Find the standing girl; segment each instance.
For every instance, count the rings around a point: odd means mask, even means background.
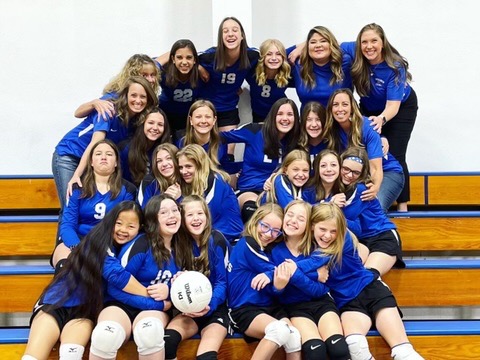
[[[275,292],[272,284],[267,285],[259,280],[264,273],[270,273],[274,271],[274,266],[267,253],[267,248],[277,240],[282,234],[283,209],[278,205],[273,203],[268,203],[261,206],[255,211],[245,228],[244,234],[233,249],[228,267],[227,277],[228,283],[228,301],[232,324],[235,330],[247,336],[260,340],[251,359],[270,359],[278,348],[283,346],[287,354],[287,359],[296,358],[300,359],[301,340],[298,330],[292,326],[287,317],[285,310],[274,304],[273,296]]]
[[[216,167],[207,155],[205,151],[200,145],[195,144],[191,144],[178,151],[177,156],[181,178],[181,188],[182,196],[193,195],[198,195],[204,197],[209,207],[212,218],[212,225],[214,229],[219,231],[232,243],[238,239],[243,229],[243,225],[237,200],[233,191],[228,182],[228,175]]]
[[[247,76],[246,80],[250,87],[250,94],[253,122],[263,122],[267,116],[272,106],[278,99],[286,97],[285,92],[289,84],[291,67],[288,63],[284,45],[278,39],[266,39],[260,46],[260,57],[257,65]]]
[[[182,215],[182,222],[187,242],[191,244],[190,256],[185,258],[184,269],[198,271],[206,275],[212,284],[213,294],[210,303],[201,311],[194,313],[177,315],[168,325],[166,331],[166,359],[175,359],[177,350],[180,341],[187,339],[200,332],[201,339],[197,352],[196,358],[205,360],[210,359],[217,359],[217,353],[227,333],[227,329],[229,324],[226,303],[227,287],[226,268],[231,249],[229,243],[221,233],[212,229],[210,212],[208,206],[203,197],[196,195],[189,195],[181,201]]]
[[[43,360],[48,358],[54,345],[60,340],[59,354],[61,359],[82,360],[84,348],[88,342],[96,319],[103,305],[103,280],[114,282],[120,288],[124,288],[127,292],[128,285],[135,281],[121,266],[118,260],[114,256],[122,246],[133,240],[137,235],[142,225],[143,215],[138,205],[132,201],[124,201],[115,206],[105,217],[83,240],[73,251],[65,265],[43,292],[35,306],[31,320],[29,338],[22,360]]]
[[[138,279],[141,284],[148,287],[149,295],[154,298],[145,298],[128,294],[113,284],[109,283],[107,289],[109,298],[99,316],[98,321],[91,338],[90,360],[109,359],[115,359],[119,348],[130,339],[132,332],[136,343],[140,360],[164,359],[164,328],[170,318],[166,311],[172,306],[168,300],[170,283],[172,277],[178,272],[183,261],[182,256],[187,253],[187,248],[179,239],[177,233],[180,227],[181,219],[180,210],[174,199],[165,194],[153,198],[148,204],[145,211],[145,235],[140,237],[129,246],[123,249],[119,256],[127,271]]]
[[[382,27],[374,23],[364,26],[358,34],[354,49],[350,48],[350,52],[355,53],[355,60],[352,67],[352,75],[355,88],[360,96],[360,105],[363,114],[369,117],[375,130],[385,135],[390,144],[390,149],[394,157],[399,161],[402,166],[405,177],[405,184],[402,192],[397,200],[398,211],[408,211],[407,203],[410,199],[409,173],[406,161],[406,155],[408,144],[416,119],[418,108],[416,92],[410,86],[412,76],[408,70],[409,64],[389,42]]]
[[[58,271],[64,264],[72,249],[79,244],[81,239],[97,224],[101,221],[112,208],[123,200],[135,200],[136,189],[132,184],[122,180],[121,169],[118,163],[118,148],[109,140],[105,139],[94,144],[89,155],[89,164],[82,179],[84,187],[80,189],[75,185],[72,195],[67,201],[63,216],[60,223],[59,242],[53,254],[52,264]]]
[[[386,284],[382,282],[374,272],[365,269],[359,256],[353,239],[347,230],[345,218],[339,207],[332,203],[325,203],[314,206],[312,213],[312,224],[314,237],[318,247],[318,256],[314,256],[297,264],[299,269],[305,273],[313,270],[328,263],[329,275],[326,284],[340,311],[342,324],[352,360],[373,359],[368,346],[366,335],[373,323],[392,350],[390,355],[397,360],[423,360],[408,340],[396,301],[394,296]]]
[[[242,210],[242,218],[245,223],[255,211],[258,196],[263,190],[264,183],[277,169],[283,157],[298,146],[298,142],[300,130],[300,124],[298,110],[294,101],[283,97],[275,102],[263,124],[252,123],[244,125],[238,129],[221,133],[223,140],[228,143],[244,143],[245,147],[243,159],[243,167],[237,183],[239,204]]]

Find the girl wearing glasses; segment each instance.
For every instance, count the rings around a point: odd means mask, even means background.
[[[210,212],[208,206],[203,197],[196,195],[189,195],[183,199],[181,203],[183,228],[182,235],[190,246],[190,255],[184,258],[185,264],[181,267],[185,270],[194,270],[202,273],[209,278],[213,289],[213,294],[210,303],[202,310],[196,313],[180,314],[174,317],[165,330],[166,352],[166,359],[175,359],[177,355],[177,349],[181,341],[189,338],[198,333],[202,336],[197,352],[196,359],[216,359],[218,351],[226,335],[229,326],[228,313],[226,305],[227,288],[226,267],[231,249],[229,243],[221,233],[212,229]]]
[[[363,148],[353,147],[346,150],[341,156],[342,163],[341,174],[341,180],[344,191],[348,198],[345,205],[342,209],[348,222],[348,227],[370,251],[365,264],[367,268],[375,269],[382,275],[386,273],[395,265],[398,267],[405,267],[402,257],[401,242],[400,236],[396,229],[395,224],[387,217],[377,198],[367,201],[362,201],[361,194],[365,190],[369,175],[369,163],[367,154]]]
[[[307,274],[326,264],[329,270],[328,278],[325,283],[330,289],[330,293],[334,299],[340,311],[343,330],[352,360],[373,359],[365,336],[373,324],[391,348],[391,357],[400,360],[423,360],[408,340],[395,297],[385,283],[373,272],[365,269],[360,258],[356,243],[347,228],[345,218],[340,208],[333,203],[323,203],[313,207],[311,220],[314,238],[317,248],[310,258],[297,262],[297,270]]]
[[[287,276],[286,272],[275,268],[269,257],[270,248],[282,234],[283,210],[278,204],[270,203],[261,206],[256,210],[246,225],[244,234],[233,249],[227,270],[228,292],[228,301],[233,328],[248,338],[260,339],[252,358],[257,359],[270,359],[278,348],[283,346],[287,354],[287,359],[300,359],[301,340],[298,330],[293,327],[289,321],[285,310],[275,304],[273,298],[276,292],[272,281],[263,273],[274,273],[276,278]]]
[[[220,231],[232,244],[238,239],[243,229],[243,224],[241,219],[240,210],[236,197],[231,187],[228,182],[229,176],[218,168],[208,156],[202,146],[195,144],[190,144],[178,151],[176,155],[178,162],[181,179],[180,181],[182,196],[193,195],[198,195],[204,197],[210,209],[213,229]]]
[[[349,360],[350,356],[347,344],[345,340],[337,308],[332,298],[328,293],[328,287],[318,281],[319,273],[312,271],[308,277],[301,272],[296,270],[296,263],[309,257],[313,249],[311,227],[311,205],[301,200],[295,200],[286,207],[283,223],[284,240],[276,245],[272,250],[272,261],[281,269],[285,268],[288,275],[283,282],[275,281],[273,286],[282,291],[278,297],[279,302],[283,305],[292,323],[300,332],[302,343],[302,352],[305,359],[326,359],[328,353],[329,358],[333,360]]]
[[[92,334],[90,353],[90,360],[110,359],[115,358],[118,350],[130,337],[133,333],[140,359],[149,359],[164,358],[164,329],[170,318],[168,311],[172,304],[168,300],[171,279],[180,269],[184,262],[183,258],[190,250],[187,244],[180,239],[178,233],[181,223],[180,208],[173,198],[164,194],[152,198],[148,203],[145,210],[145,233],[129,246],[123,248],[119,256],[125,265],[125,269],[147,288],[148,293],[153,299],[128,294],[117,287],[109,283],[107,287],[108,298],[104,308],[99,315],[97,324]]]

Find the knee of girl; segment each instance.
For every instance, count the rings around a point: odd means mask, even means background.
[[[95,355],[107,359],[115,359],[118,350],[126,339],[126,333],[121,324],[113,321],[100,321],[92,332],[90,352]]]
[[[84,346],[78,344],[68,343],[66,344],[61,344],[59,351],[59,359],[62,360],[82,360],[84,351]]]
[[[266,326],[265,330],[265,334],[264,338],[271,341],[275,343],[279,346],[283,346],[288,342],[290,335],[290,329],[287,323],[281,320],[277,320],[270,323]]]
[[[302,347],[301,341],[301,337],[300,333],[297,328],[293,327],[294,326],[289,325],[290,333],[289,337],[287,341],[284,345],[285,352],[288,354],[289,353],[300,351]]]
[[[137,345],[138,353],[141,355],[148,355],[159,352],[163,350],[165,346],[164,335],[164,326],[161,320],[157,318],[153,317],[146,317],[138,322],[135,326],[133,332],[134,336],[134,340]]]
[[[175,330],[171,329],[167,329],[166,328],[164,337],[165,343],[165,359],[169,360],[170,359],[175,359],[177,356],[177,350],[180,343],[182,339],[180,333]]]
[[[353,334],[346,337],[346,340],[351,357],[352,360],[371,360],[373,357],[369,350],[368,341],[364,335],[357,334]]]
[[[424,358],[415,351],[413,347],[410,343],[404,343],[395,346],[392,348],[391,355],[395,360],[423,360]]]
[[[320,339],[313,339],[306,341],[302,346],[302,351],[304,358],[304,360],[326,359],[327,355],[326,347],[324,342]]]
[[[338,334],[330,336],[325,342],[327,349],[328,354],[331,359],[342,360],[349,360],[350,358],[349,348],[343,335]]]

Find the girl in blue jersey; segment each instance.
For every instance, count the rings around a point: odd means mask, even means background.
[[[284,306],[292,323],[300,332],[302,340],[302,348],[303,358],[308,360],[319,359],[326,359],[328,353],[330,360],[345,360],[350,359],[348,348],[344,338],[338,311],[332,298],[328,293],[328,288],[317,280],[319,275],[315,270],[308,279],[302,272],[296,270],[296,263],[308,257],[313,249],[310,220],[311,214],[311,205],[301,200],[293,200],[285,209],[283,224],[284,241],[277,244],[271,251],[273,263],[280,267],[286,266],[290,276],[280,285],[278,280],[275,287],[283,290],[278,297],[279,302]]]
[[[156,106],[156,97],[149,83],[143,77],[131,77],[126,82],[115,103],[116,115],[106,121],[99,119],[98,113],[93,112],[77,126],[65,135],[55,148],[52,160],[52,171],[60,202],[60,210],[59,221],[61,218],[67,197],[71,195],[73,184],[77,183],[81,188],[82,184],[80,178],[88,165],[88,154],[95,143],[106,138],[118,143],[134,133],[136,122],[142,119],[148,110]]]
[[[297,94],[302,104],[302,108],[308,101],[317,101],[326,107],[329,99],[334,90],[342,88],[353,88],[350,72],[352,57],[343,51],[332,32],[328,29],[322,26],[316,26],[309,31],[299,59],[295,61],[292,67],[292,76],[294,81]],[[289,54],[294,50],[294,46],[286,50]]]
[[[52,264],[57,270],[61,268],[74,247],[78,245],[80,241],[95,225],[101,221],[114,206],[124,200],[135,200],[136,189],[132,184],[122,180],[121,167],[118,163],[119,155],[117,147],[109,140],[105,139],[98,142],[91,149],[88,160],[89,164],[82,179],[83,184],[82,188],[75,187],[71,196],[67,201],[62,219],[60,223],[59,242],[52,256]]]
[[[159,72],[155,63],[149,56],[142,54],[135,54],[129,58],[119,73],[107,84],[103,90],[103,94],[101,98],[90,101],[79,106],[75,112],[75,117],[79,118],[83,118],[87,116],[95,110],[100,115],[98,116],[106,120],[114,116],[115,112],[115,107],[113,101],[117,98],[127,79],[132,76],[140,76],[145,78],[150,84],[157,95],[159,88]]]
[[[298,146],[300,130],[300,124],[298,110],[294,101],[283,97],[275,102],[263,124],[252,123],[244,125],[238,129],[221,133],[223,140],[228,143],[244,143],[243,167],[238,179],[237,186],[239,192],[238,201],[241,208],[243,221],[246,222],[255,210],[258,196],[263,190],[264,184],[277,169],[283,157]]]
[[[189,253],[187,245],[180,240],[177,233],[181,224],[180,209],[174,199],[164,194],[152,198],[145,209],[145,235],[138,238],[127,247],[123,248],[119,256],[127,271],[146,287],[151,298],[146,298],[128,294],[114,284],[108,283],[108,300],[98,318],[98,322],[92,333],[90,353],[90,360],[107,359],[115,359],[118,350],[130,337],[131,333],[138,348],[139,359],[146,360],[164,358],[164,328],[170,317],[166,311],[170,308],[171,304],[168,299],[171,278],[178,272],[183,261],[182,257]]]
[[[397,200],[398,211],[407,211],[407,203],[410,199],[409,176],[408,167],[406,163],[406,155],[408,144],[416,119],[418,107],[416,94],[410,85],[412,77],[408,69],[409,65],[407,61],[389,42],[382,27],[373,23],[364,26],[358,34],[354,49],[350,47],[349,52],[356,54],[352,68],[352,76],[356,91],[360,96],[360,105],[363,114],[369,117],[375,130],[382,133],[389,140],[391,153],[399,161],[402,166],[405,177],[405,185],[402,192]]]
[[[291,68],[287,60],[286,51],[284,46],[278,39],[266,39],[260,46],[260,56],[257,66],[251,70],[247,76],[246,80],[250,88],[250,94],[253,122],[263,122],[275,101],[282,98],[286,97],[285,92],[289,84]]]
[[[292,200],[299,199],[303,199],[304,186],[309,179],[310,165],[308,155],[304,150],[295,149],[286,155],[281,165],[281,170],[272,178],[270,189],[266,191],[259,197],[261,205],[266,202],[273,202],[278,204],[284,209]]]
[[[373,359],[365,336],[373,324],[392,350],[390,355],[396,360],[423,360],[408,341],[405,330],[395,298],[386,284],[382,282],[374,272],[365,269],[359,256],[355,243],[346,226],[345,218],[339,207],[331,203],[325,203],[314,206],[312,213],[312,222],[314,238],[318,246],[318,250],[309,259],[297,262],[298,268],[305,273],[327,264],[329,272],[326,283],[340,311],[342,325],[352,360]]]
[[[166,113],[174,137],[178,130],[184,130],[187,126],[187,118],[190,107],[199,96],[199,90],[203,83],[199,76],[198,66],[199,62],[197,51],[192,41],[185,39],[180,39],[173,44],[171,49],[168,53],[156,58],[162,72],[160,83],[162,90],[159,99],[159,105]]]
[[[143,215],[139,206],[134,201],[124,201],[113,208],[107,215],[85,238],[73,251],[65,265],[43,292],[33,311],[28,343],[22,360],[39,360],[48,358],[54,345],[60,340],[59,354],[61,359],[81,360],[85,346],[88,342],[97,316],[103,306],[103,293],[102,280],[114,282],[118,287],[133,293],[148,295],[145,288],[123,269],[115,255],[123,245],[128,243],[136,237],[143,223]]]
[[[292,326],[284,309],[274,303],[275,290],[273,284],[278,280],[287,275],[283,268],[276,269],[270,259],[268,252],[270,247],[282,234],[283,209],[277,204],[268,203],[259,207],[254,213],[246,225],[243,236],[232,250],[227,274],[228,288],[227,295],[231,321],[234,329],[248,337],[260,340],[251,359],[270,359],[278,348],[282,345],[287,353],[287,359],[296,358],[300,359],[301,340],[298,330]],[[265,275],[274,272],[274,281]]]
[[[369,166],[368,157],[364,149],[356,147],[351,147],[344,152],[341,156],[342,161],[341,174],[341,178],[345,194],[347,194],[347,201],[342,209],[348,222],[348,227],[359,239],[362,244],[366,245],[370,252],[365,263],[366,268],[376,269],[382,276],[386,273],[395,265],[398,267],[405,267],[402,258],[401,240],[395,225],[387,216],[380,205],[379,200],[375,198],[368,201],[361,201],[360,195],[366,187],[365,183],[368,182]]]
[[[138,124],[134,134],[132,138],[119,144],[121,162],[122,164],[122,174],[124,179],[138,186],[142,180],[149,171],[151,162],[152,153],[156,146],[165,142],[170,142],[170,128],[164,112],[160,109],[154,108]]]
[[[304,194],[305,200],[311,204],[319,203],[317,202],[331,201],[335,202],[339,205],[345,201],[345,196],[339,195],[341,184],[339,177],[340,173],[340,164],[341,164],[339,155],[334,150],[324,149],[315,157],[313,165],[314,170],[314,174],[310,179],[306,186],[306,191]]]
[[[194,144],[190,144],[178,151],[177,156],[181,178],[181,188],[182,196],[193,195],[198,195],[204,197],[210,210],[212,218],[212,225],[214,229],[219,231],[232,243],[238,239],[243,229],[243,224],[241,218],[240,209],[235,195],[228,181],[229,176],[225,173],[217,168],[207,155],[204,149],[200,145]]]
[[[197,144],[203,147],[214,164],[218,166],[228,163],[227,149],[227,145],[221,141],[217,124],[217,113],[213,104],[207,100],[198,100],[193,103],[188,112],[188,122],[185,134],[185,136],[180,139],[177,145],[180,149],[189,144]]]
[[[153,196],[162,194],[163,193],[170,195],[177,201],[181,196],[180,179],[180,175],[178,169],[178,163],[176,155],[179,149],[174,145],[170,143],[165,143],[156,147],[152,155],[152,173],[146,176],[141,183],[139,188],[137,200],[143,209]]]
[[[319,102],[311,101],[306,104],[303,108],[301,116],[301,127],[299,145],[309,153],[310,157],[310,163],[313,170],[313,163],[316,156],[319,152],[327,148],[326,136],[324,131],[326,126],[326,112],[324,107]]]
[[[185,257],[186,263],[182,265],[185,270],[199,271],[208,277],[212,285],[213,295],[209,304],[202,310],[195,313],[179,314],[170,321],[165,332],[166,346],[166,359],[173,359],[177,357],[176,353],[180,341],[190,338],[198,332],[202,336],[197,352],[196,359],[205,360],[217,359],[217,353],[226,335],[229,324],[226,303],[227,289],[226,268],[231,249],[229,243],[221,233],[212,229],[210,212],[208,206],[203,197],[196,195],[189,195],[181,201],[183,230],[186,239],[191,245],[190,257]]]

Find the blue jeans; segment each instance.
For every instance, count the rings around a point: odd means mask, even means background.
[[[66,195],[67,191],[68,183],[72,177],[78,165],[80,160],[76,157],[67,155],[61,156],[55,151],[52,157],[52,170],[53,176],[55,183],[60,204],[60,210],[58,220],[59,225],[61,222],[63,212],[66,202]],[[59,233],[57,229],[57,239],[58,241]]]
[[[404,177],[403,173],[389,171],[383,173],[383,178],[381,186],[378,193],[377,192],[377,197],[381,205],[386,213],[390,207],[395,201],[399,195],[402,191],[404,186]]]

